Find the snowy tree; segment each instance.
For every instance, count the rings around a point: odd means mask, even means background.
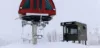
[[[51,42],[51,36],[49,32],[47,35],[47,37],[49,42]]]
[[[47,34],[48,41],[50,42],[54,42],[61,41],[63,37],[62,38],[62,34],[58,34],[58,32],[54,31],[50,32]]]

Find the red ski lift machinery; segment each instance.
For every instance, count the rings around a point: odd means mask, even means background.
[[[31,21],[32,29],[32,38],[33,44],[36,44],[37,42],[37,36],[40,36],[38,35],[37,34],[37,27],[40,26],[44,27],[47,25],[45,24],[49,24],[48,23],[52,18],[55,14],[56,16],[56,9],[54,4],[52,0],[22,0],[20,6],[19,7],[19,11],[18,12],[20,16],[20,17],[22,20],[22,26],[23,26],[27,24],[31,24],[27,22],[30,21]]]
[[[20,16],[23,20],[30,21],[34,21],[39,22],[40,20],[45,21],[50,21],[55,14],[56,16],[56,9],[52,0],[22,0],[22,1],[19,8],[19,12]]]

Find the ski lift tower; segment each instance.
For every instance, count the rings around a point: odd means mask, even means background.
[[[22,0],[20,6],[19,7],[19,11],[18,12],[20,16],[20,17],[22,20],[22,24],[23,26],[29,23],[26,22],[30,21],[32,26],[32,38],[33,44],[36,44],[37,42],[37,35],[38,37],[37,32],[37,27],[39,26],[43,26],[43,27],[47,26],[45,25],[48,24],[48,23],[53,17],[54,16],[56,15],[56,9],[54,4],[52,0]]]

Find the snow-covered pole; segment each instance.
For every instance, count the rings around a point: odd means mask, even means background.
[[[33,44],[37,44],[37,24],[33,22],[32,23],[32,42]]]

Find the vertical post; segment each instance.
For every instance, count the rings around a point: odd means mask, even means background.
[[[79,45],[81,42],[79,39],[78,41]]]
[[[37,25],[33,23],[32,26],[32,42],[33,44],[37,44]]]
[[[87,45],[87,41],[85,39],[85,45]]]
[[[65,38],[66,31],[66,26],[63,26],[63,41],[67,39],[65,39],[66,37]]]
[[[75,40],[73,40],[73,43],[75,43]]]

